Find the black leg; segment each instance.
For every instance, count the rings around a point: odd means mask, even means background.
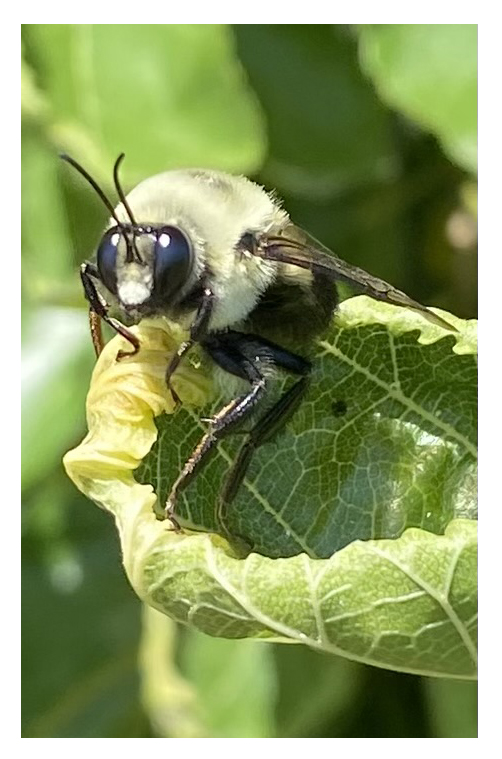
[[[131,343],[133,350],[129,352],[123,351],[119,351],[117,358],[119,361],[122,357],[135,355],[139,351],[140,345],[138,338],[117,320],[108,315],[108,305],[98,291],[92,277],[99,279],[99,273],[96,267],[89,262],[85,262],[81,266],[80,272],[86,298],[90,305],[90,321],[91,335],[96,352],[99,357],[103,344],[99,319],[103,320],[119,334]]]
[[[225,517],[224,510],[234,499],[245,476],[253,455],[258,448],[264,444],[271,441],[274,437],[287,423],[299,407],[308,389],[310,382],[310,376],[304,376],[287,390],[270,410],[262,416],[248,434],[248,439],[241,447],[227,477],[221,496],[220,515],[222,523]]]
[[[180,405],[180,399],[172,387],[171,382],[171,377],[180,363],[183,357],[193,346],[197,342],[199,342],[206,333],[212,312],[215,297],[213,293],[209,288],[205,288],[203,292],[203,296],[195,317],[190,329],[190,336],[189,340],[182,343],[172,358],[166,370],[166,383],[171,393],[176,404]]]
[[[172,488],[166,503],[166,516],[178,527],[174,514],[177,495],[186,487],[192,478],[208,460],[218,441],[227,434],[252,411],[265,392],[266,383],[260,367],[279,367],[294,374],[307,375],[311,368],[310,362],[258,336],[230,331],[229,332],[208,336],[201,341],[202,346],[219,366],[231,374],[246,380],[252,385],[250,391],[231,401],[210,420],[208,432],[204,435],[188,460]],[[293,413],[300,401],[309,379],[305,377],[291,388],[271,411],[270,416],[264,417],[258,424],[254,438],[254,447],[244,453],[235,476],[235,487],[231,486],[234,495],[243,477],[253,451],[276,433],[280,425]]]
[[[311,369],[311,363],[304,358],[258,335],[233,331],[217,334],[217,347],[213,348],[213,335],[202,341],[202,345],[221,366],[232,374],[242,375],[218,360],[217,351],[222,348],[226,351],[226,356],[237,353],[259,366],[282,369],[290,373],[298,375],[307,375]]]
[[[234,425],[242,420],[249,413],[264,394],[266,387],[266,381],[255,365],[245,357],[219,343],[218,338],[212,337],[209,344],[204,346],[218,364],[231,373],[249,381],[251,385],[250,391],[232,400],[210,419],[209,428],[192,453],[172,487],[166,503],[166,517],[179,529],[175,516],[175,508],[177,496],[189,483],[192,478],[209,459],[209,455],[214,449],[219,440],[231,430]]]

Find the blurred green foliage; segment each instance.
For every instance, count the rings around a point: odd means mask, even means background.
[[[22,96],[23,412],[23,735],[34,737],[144,737],[204,735],[230,737],[473,737],[476,733],[476,690],[473,683],[433,680],[387,672],[320,655],[304,648],[212,639],[189,630],[177,630],[169,620],[142,620],[141,608],[121,569],[118,541],[111,520],[78,494],[62,473],[61,455],[85,435],[85,395],[94,359],[87,331],[86,306],[79,286],[78,263],[91,255],[107,213],[87,186],[58,162],[57,151],[68,150],[110,190],[111,167],[119,151],[126,152],[125,184],[174,166],[208,166],[248,174],[279,193],[293,218],[341,256],[394,283],[415,298],[468,318],[476,315],[476,26],[463,25],[379,25],[362,27],[294,25],[96,25],[24,25],[23,30]]]

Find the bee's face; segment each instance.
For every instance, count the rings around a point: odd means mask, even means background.
[[[177,227],[142,224],[124,224],[114,226],[106,231],[100,243],[97,253],[97,265],[101,279],[106,288],[116,297],[125,310],[140,310],[152,301],[158,304],[167,304],[176,300],[177,295],[188,281],[193,267],[193,246],[187,234]]]

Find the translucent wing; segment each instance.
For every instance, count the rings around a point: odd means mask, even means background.
[[[291,264],[336,281],[343,281],[365,294],[377,300],[381,300],[394,305],[413,309],[420,312],[432,322],[451,331],[457,331],[456,328],[421,304],[411,298],[385,281],[371,275],[365,271],[342,260],[319,242],[295,225],[289,224],[280,235],[261,237],[254,253],[266,259]]]

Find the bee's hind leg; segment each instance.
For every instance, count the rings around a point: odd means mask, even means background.
[[[242,445],[228,474],[222,491],[220,505],[220,520],[224,521],[226,508],[234,499],[246,474],[252,458],[257,449],[274,438],[293,416],[301,404],[310,384],[310,376],[303,376],[282,395],[274,406],[262,416],[248,434],[248,438]]]

